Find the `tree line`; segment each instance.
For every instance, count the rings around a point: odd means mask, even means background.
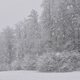
[[[3,64],[8,64],[10,68],[14,67],[14,66],[19,69],[21,69],[21,67],[23,64],[26,68],[27,66],[25,65],[31,65],[31,69],[34,68],[35,70],[35,64],[33,67],[33,64],[39,57],[44,55],[45,57],[47,53],[61,52],[60,53],[64,51],[75,51],[80,52],[80,0],[43,0],[41,6],[43,9],[42,13],[39,21],[39,16],[37,12],[38,11],[32,10],[31,12],[27,19],[23,19],[25,20],[18,22],[19,23],[15,24],[15,28],[12,28],[8,26],[2,30],[2,32],[0,34],[0,63],[4,66]],[[32,61],[29,63],[30,59]],[[27,67],[30,68],[30,66]],[[25,62],[26,60],[26,64]]]

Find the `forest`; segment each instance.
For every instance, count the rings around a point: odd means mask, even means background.
[[[79,71],[80,69],[80,0],[43,0],[41,6],[43,9],[41,16],[40,14],[39,16],[36,10],[32,10],[29,16],[23,20],[16,23],[14,28],[13,28],[10,26],[6,26],[0,33],[0,71],[20,70],[33,70],[43,72],[64,72]],[[39,18],[40,16],[40,20]]]

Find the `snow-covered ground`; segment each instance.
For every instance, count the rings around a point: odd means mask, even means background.
[[[66,73],[41,73],[37,72],[25,71],[12,71],[8,72],[0,72],[0,80],[80,80],[80,72],[76,72]]]

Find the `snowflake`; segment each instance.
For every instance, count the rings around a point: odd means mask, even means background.
[[[57,23],[57,21],[54,22]]]
[[[54,33],[54,31],[52,34],[53,37]]]
[[[60,9],[56,10],[59,11],[60,11]]]
[[[68,6],[67,5],[67,9],[70,9],[74,6],[72,5]]]
[[[61,28],[58,28],[58,32],[60,29]]]

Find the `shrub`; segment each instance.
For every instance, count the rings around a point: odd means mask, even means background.
[[[35,70],[36,68],[36,56],[34,55],[29,55],[29,54],[25,56],[23,61],[22,66],[21,64],[22,69],[29,70]]]
[[[33,54],[34,55],[30,54],[27,54],[24,58],[23,60],[15,60],[15,61],[11,63],[11,68],[14,70],[37,70],[43,72],[68,72],[73,71],[80,70],[80,53],[76,51],[62,51],[64,52],[59,52],[49,53],[45,53],[37,57],[37,56]],[[4,67],[6,66],[2,64],[0,67],[1,68],[3,68],[0,70],[5,70],[3,69],[7,70],[8,69]]]
[[[69,71],[74,71],[78,69],[79,67],[80,69],[80,63],[79,65],[80,61],[80,53],[79,52],[71,51],[67,52],[69,51],[65,52],[65,51],[61,53],[62,61],[62,66],[60,67],[60,71],[64,72]]]
[[[46,53],[42,55],[38,58],[37,66],[37,70],[44,72],[54,72],[52,71],[61,72],[67,72],[71,71],[80,70],[80,53],[75,51],[62,51],[64,52],[50,53]]]
[[[40,71],[45,72],[49,72],[58,71],[58,67],[62,64],[59,64],[60,60],[60,58],[57,54],[56,56],[55,53],[47,53],[39,57],[37,64],[37,69]]]
[[[0,63],[0,71],[9,71],[10,69],[10,65],[6,63]]]
[[[16,60],[12,62],[11,65],[11,69],[14,70],[21,70],[22,69],[21,66],[21,62],[18,60]]]

